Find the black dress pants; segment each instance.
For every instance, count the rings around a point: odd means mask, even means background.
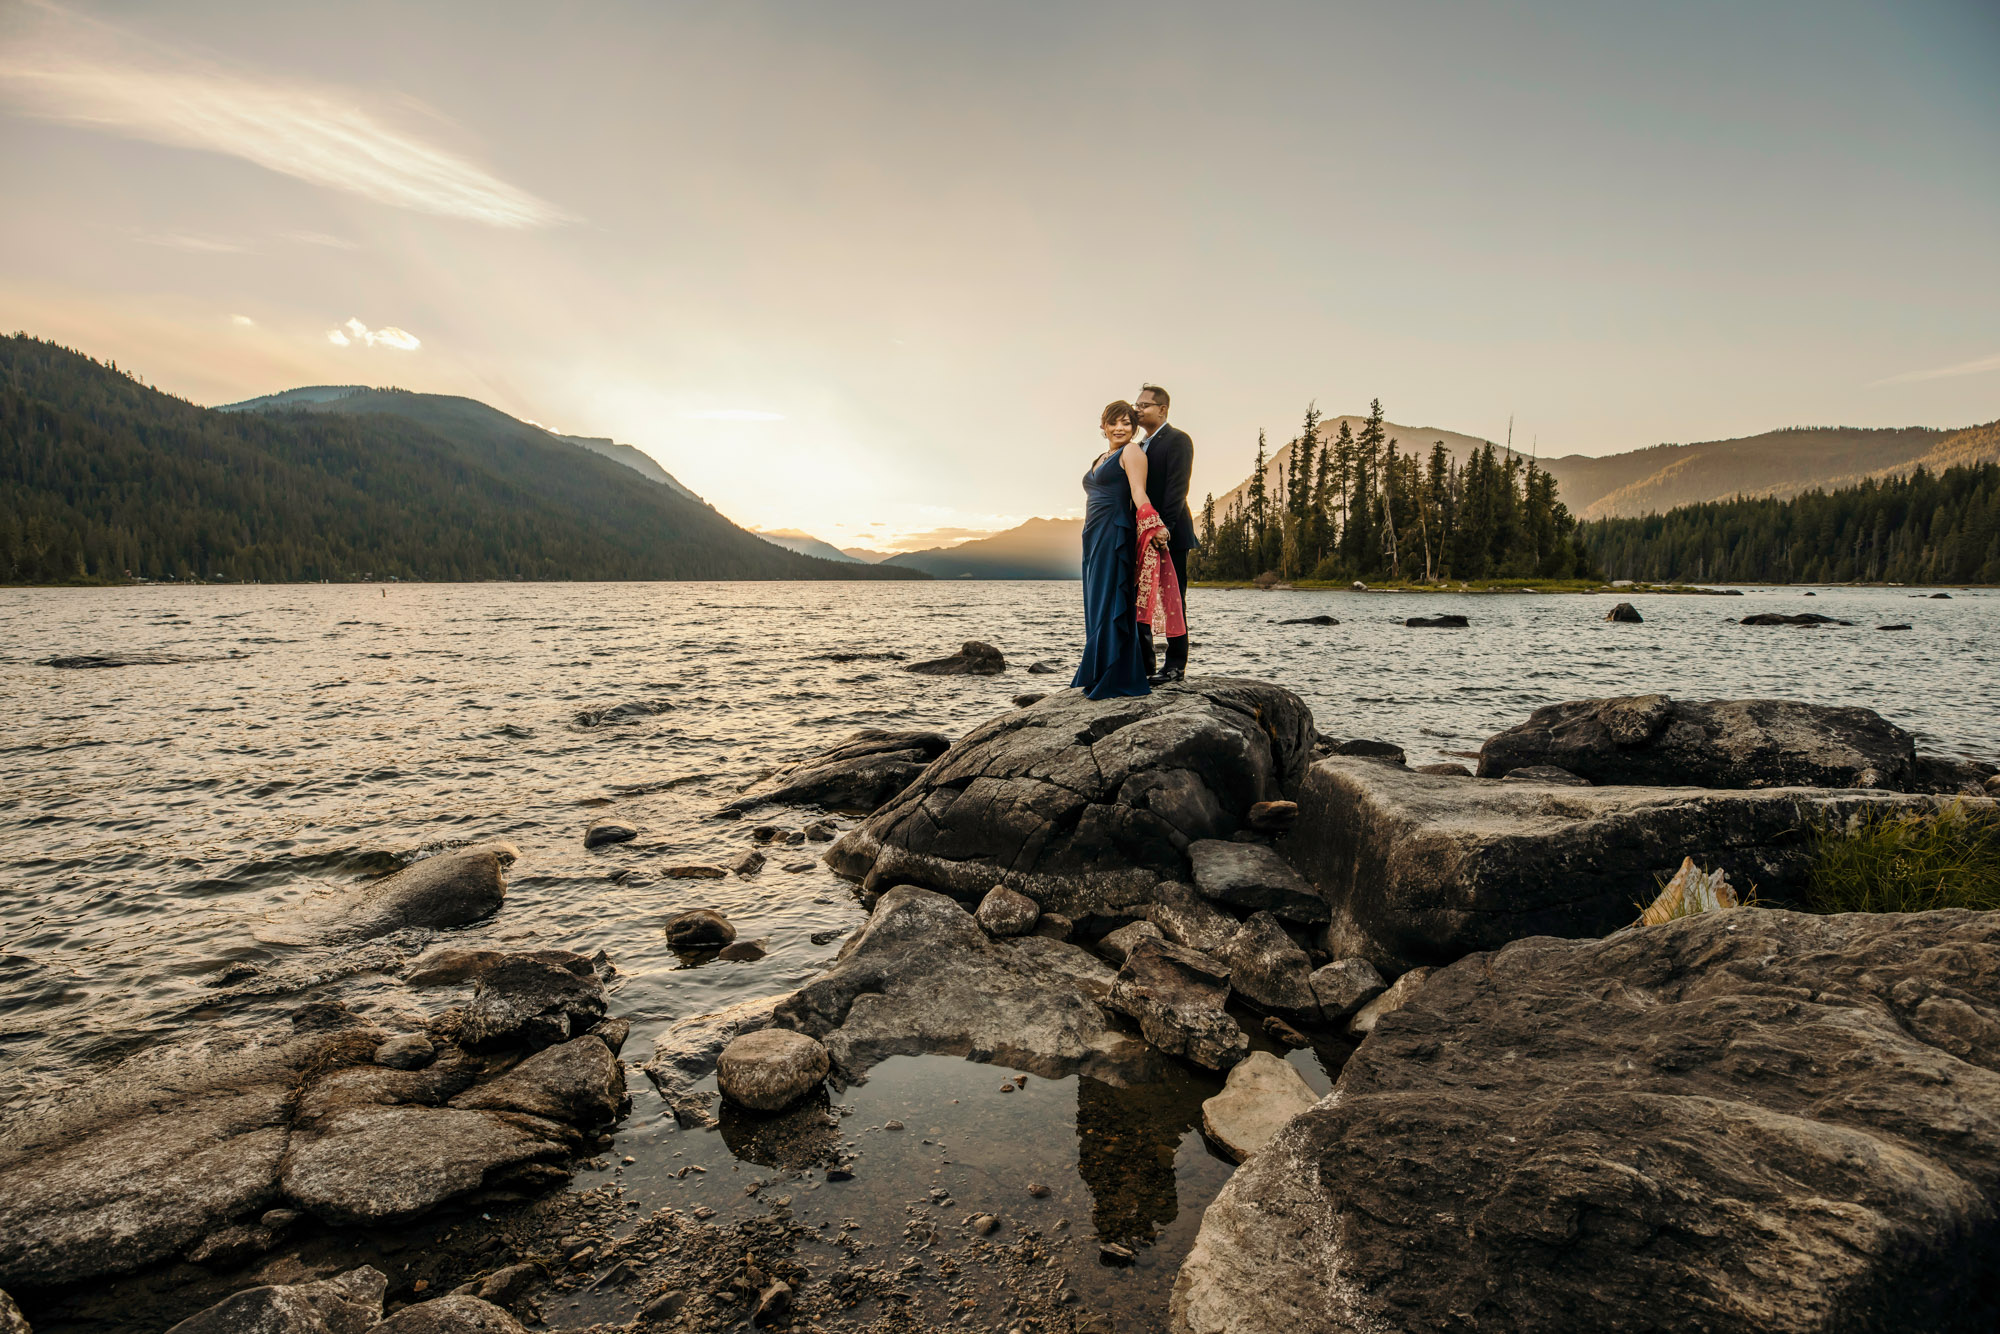
[[[1188,637],[1184,635],[1166,637],[1166,650],[1165,669],[1185,671],[1188,654]],[[1172,548],[1170,554],[1185,613],[1188,581],[1188,548]],[[1142,646],[1148,665],[1149,674],[1157,670],[1152,626],[1140,625]]]

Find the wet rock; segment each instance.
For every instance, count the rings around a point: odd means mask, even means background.
[[[1099,1258],[1102,1263],[1116,1267],[1124,1267],[1132,1265],[1135,1261],[1136,1257],[1132,1249],[1122,1244],[1114,1242],[1105,1242],[1099,1246]]]
[[[820,1085],[831,1070],[827,1049],[812,1037],[788,1029],[768,1028],[736,1037],[722,1050],[717,1066],[718,1085],[723,1096],[738,1105],[759,1112],[778,1112],[798,1101]]]
[[[1412,772],[1432,775],[1469,778],[1474,777],[1473,771],[1463,764],[1452,762],[1442,762],[1440,763],[1416,766]]]
[[[1389,976],[1532,935],[1601,936],[1629,925],[1691,848],[1738,885],[1756,884],[1765,900],[1781,902],[1805,891],[1813,846],[1798,831],[1845,820],[1859,812],[1935,811],[1939,798],[1888,793],[1663,789],[1629,787],[1551,788],[1536,784],[1480,783],[1417,774],[1367,761],[1337,758],[1316,764],[1301,800],[1302,822],[1288,840],[1288,853],[1326,897],[1334,915],[1325,942],[1333,957],[1363,956]]]
[[[606,996],[590,960],[580,955],[545,952],[541,955],[514,955],[487,969],[478,977],[474,997],[464,1013],[459,1040],[472,1050],[492,1050],[516,1044],[536,1049],[563,1042],[594,1025],[606,1015]]]
[[[639,831],[632,825],[613,820],[605,820],[591,824],[584,835],[584,845],[587,850],[630,841],[637,837]]]
[[[1634,605],[1628,602],[1622,602],[1617,604],[1603,617],[1606,622],[1627,623],[1643,623],[1643,618]]]
[[[1792,626],[1815,627],[1826,625],[1851,626],[1852,622],[1814,613],[1804,613],[1793,615],[1778,613],[1759,613],[1744,618],[1740,621],[1741,625],[1762,627],[1775,626]]]
[[[447,949],[428,953],[405,971],[404,979],[412,988],[459,984],[473,979],[508,956],[505,951],[485,949]]]
[[[711,1074],[722,1051],[738,1034],[758,1031],[770,1025],[777,1007],[789,993],[762,997],[675,1022],[656,1040],[652,1059],[642,1068],[685,1129],[712,1125],[704,1097],[694,1086]]]
[[[1222,1092],[1202,1102],[1202,1127],[1207,1137],[1225,1150],[1239,1164],[1262,1150],[1284,1125],[1312,1107],[1318,1098],[1291,1064],[1268,1052],[1253,1052],[1230,1070]]]
[[[768,843],[782,838],[788,831],[775,824],[759,824],[752,829],[752,836],[758,843]]]
[[[814,842],[830,842],[839,833],[837,828],[831,821],[819,820],[808,823],[803,830],[806,840]]]
[[[734,942],[737,934],[736,928],[716,910],[704,908],[687,911],[677,915],[666,924],[665,933],[669,944],[676,948],[688,950],[719,947]]]
[[[1220,910],[1196,893],[1192,887],[1176,882],[1165,882],[1155,887],[1153,894],[1155,901],[1146,909],[1147,919],[1157,926],[1167,940],[1205,954],[1219,956],[1225,952],[1240,926],[1238,919]]]
[[[874,891],[914,883],[973,904],[999,881],[1035,900],[1043,910],[1070,916],[1137,916],[1161,880],[1186,880],[1188,842],[1233,834],[1256,802],[1291,798],[1310,758],[1313,735],[1310,712],[1291,692],[1259,682],[1207,677],[1142,698],[1093,701],[1067,691],[1026,710],[1013,710],[978,727],[932,764],[910,788],[834,844],[826,860],[835,871]]]
[[[367,939],[408,927],[445,928],[469,924],[495,912],[505,896],[504,869],[519,858],[512,844],[493,843],[427,857],[385,878],[350,888],[292,922],[267,924],[253,932],[261,942],[287,944],[328,944]]]
[[[1047,911],[1039,916],[1032,930],[1031,935],[1059,941],[1069,941],[1074,929],[1074,922],[1067,915]]]
[[[0,1290],[0,1334],[31,1334],[31,1327],[10,1295]]]
[[[1269,912],[1257,912],[1247,919],[1221,957],[1228,964],[1230,989],[1262,1009],[1288,1015],[1317,1017],[1321,1006],[1312,985],[1312,967],[1308,957]]]
[[[1139,940],[1129,951],[1108,999],[1109,1006],[1136,1020],[1147,1041],[1162,1051],[1214,1069],[1227,1070],[1248,1053],[1248,1038],[1224,1008],[1229,992],[1228,967],[1213,958],[1163,940]]]
[[[1429,968],[1420,967],[1403,974],[1395,983],[1362,1006],[1349,1020],[1348,1031],[1355,1036],[1365,1036],[1371,1033],[1382,1018],[1403,1008],[1415,997],[1433,971]]]
[[[1032,663],[1026,670],[1030,674],[1053,674],[1057,669],[1051,665],[1040,661]]]
[[[1033,930],[1040,915],[1040,909],[1033,899],[1001,886],[996,886],[980,900],[976,915],[979,924],[992,935],[1003,937],[1025,935]]]
[[[679,880],[699,880],[722,879],[728,874],[723,868],[693,863],[692,865],[678,865],[666,867],[661,873],[665,878]]]
[[[600,1039],[615,1055],[621,1052],[624,1043],[629,1036],[632,1025],[629,1019],[618,1017],[607,1017],[589,1029],[587,1033]]]
[[[1366,757],[1386,759],[1398,764],[1406,763],[1406,753],[1403,748],[1392,743],[1363,738],[1344,740],[1331,740],[1322,748],[1325,754]]]
[[[1263,1020],[1261,1026],[1266,1035],[1291,1048],[1301,1049],[1312,1045],[1311,1040],[1301,1031],[1277,1016],[1268,1014]]]
[[[1415,617],[1407,618],[1404,623],[1407,628],[1469,628],[1469,620],[1465,615],[1455,614],[1442,614],[1434,617]]]
[[[1247,821],[1252,829],[1264,832],[1280,832],[1290,829],[1296,822],[1298,812],[1297,803],[1290,801],[1278,800],[1254,803],[1247,813]]]
[[[451,1099],[450,1107],[515,1113],[586,1128],[609,1124],[621,1114],[625,1096],[623,1068],[606,1042],[594,1033],[536,1052],[510,1070]]]
[[[579,711],[574,718],[576,725],[586,728],[634,722],[671,711],[672,705],[665,701],[630,701],[617,704],[598,706]]]
[[[730,804],[733,809],[747,809],[762,804],[809,806],[862,813],[871,813],[909,786],[930,762],[949,748],[949,737],[934,731],[889,731],[865,728],[828,750],[776,771]]]
[[[360,1334],[379,1326],[387,1283],[386,1275],[365,1265],[327,1280],[293,1285],[269,1285],[244,1289],[172,1327],[167,1334]]]
[[[1048,697],[1046,692],[1027,692],[1014,696],[1011,702],[1018,708],[1030,707]]]
[[[377,1047],[374,1054],[375,1063],[392,1068],[405,1070],[416,1069],[429,1064],[435,1057],[435,1047],[429,1039],[420,1034],[401,1034],[390,1038]]]
[[[523,1327],[514,1317],[500,1307],[473,1296],[454,1293],[405,1307],[375,1327],[369,1334],[525,1334]]]
[[[905,665],[904,671],[926,675],[997,675],[1005,671],[1005,660],[1000,650],[993,646],[979,641],[965,641],[956,655]]]
[[[1564,786],[1592,786],[1591,782],[1569,770],[1551,765],[1531,765],[1508,770],[1502,777],[1504,781],[1528,782]]]
[[[1880,631],[1907,631],[1913,629],[1912,625],[1905,623],[1895,623],[1891,624],[1880,625],[1876,627]]]
[[[1347,958],[1334,961],[1314,971],[1309,980],[1323,1020],[1328,1023],[1336,1023],[1351,1016],[1386,990],[1386,984],[1377,969],[1365,959]]]
[[[1336,1088],[1241,1168],[1210,1206],[1173,1292],[1171,1328],[1181,1334],[1345,1334],[1358,1329],[1470,1328],[1554,1331],[1629,1323],[1730,1334],[1875,1329],[1976,1330],[2000,1323],[2000,1289],[1990,1282],[2000,1075],[2000,914],[1963,912],[1825,916],[1754,910],[1704,914],[1593,941],[1524,940],[1440,971],[1395,1022],[1379,1029],[1345,1065]]]
[[[1950,600],[1952,595],[1945,592],[1938,592],[1929,596],[1934,600]]]
[[[205,660],[198,658],[159,652],[118,653],[117,652],[58,656],[37,660],[35,664],[60,669],[102,669],[132,666],[155,665],[172,665]]]
[[[755,940],[745,941],[740,940],[724,947],[718,952],[717,959],[728,962],[753,962],[763,959],[769,952],[769,938],[760,938]]]
[[[189,1263],[212,1268],[229,1269],[269,1250],[277,1240],[275,1234],[261,1226],[238,1224],[211,1233],[189,1249],[185,1257]]]
[[[740,877],[748,878],[754,876],[763,869],[767,861],[766,855],[760,851],[753,849],[744,853],[733,865],[731,869]]]
[[[1294,921],[1310,923],[1329,921],[1329,908],[1304,878],[1274,850],[1263,845],[1204,839],[1188,846],[1195,888],[1206,898],[1243,911],[1267,911]]]
[[[777,1006],[778,1023],[822,1040],[838,1073],[849,1080],[890,1055],[927,1053],[965,1056],[1052,1077],[1081,1073],[1120,1083],[1153,1068],[1143,1045],[1116,1029],[1080,982],[1051,961],[1051,952],[1074,948],[1028,938],[1016,944],[990,939],[968,911],[951,899],[910,885],[883,893],[865,929],[846,944],[832,969]]]
[[[1007,943],[1017,956],[1034,967],[1059,975],[1075,985],[1082,993],[1100,1005],[1104,1004],[1116,979],[1116,969],[1080,945],[1039,935],[1011,938]]]
[[[1162,933],[1151,921],[1140,920],[1129,924],[1107,934],[1098,943],[1098,950],[1115,965],[1122,965],[1131,947],[1142,939],[1163,939]]]
[[[1779,700],[1681,701],[1657,694],[1576,701],[1537,708],[1526,722],[1490,737],[1481,748],[1480,777],[1500,777],[1517,768],[1553,764],[1600,785],[1689,786],[1728,789],[1786,786],[1905,789],[1913,777],[1916,758],[1912,737],[1867,708],[1826,706]]]
[[[1309,617],[1280,620],[1274,623],[1280,625],[1300,625],[1333,626],[1341,624],[1338,620],[1330,615],[1323,614]]]

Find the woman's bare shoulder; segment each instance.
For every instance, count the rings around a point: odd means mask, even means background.
[[[1127,466],[1142,465],[1147,461],[1147,456],[1141,442],[1134,441],[1121,448],[1121,463]]]

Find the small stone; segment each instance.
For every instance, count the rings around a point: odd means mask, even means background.
[[[784,836],[784,843],[789,846],[797,846],[802,844],[807,840],[804,831],[791,831]]]
[[[1254,1052],[1232,1068],[1222,1092],[1202,1103],[1203,1131],[1239,1163],[1263,1149],[1278,1131],[1295,1117],[1310,1109],[1318,1099],[1292,1065],[1268,1052]]]
[[[638,830],[631,825],[616,821],[601,821],[589,826],[584,837],[584,847],[590,849],[630,841],[638,837]]]
[[[727,945],[737,938],[736,928],[716,910],[703,908],[681,913],[666,923],[665,931],[669,944],[681,949],[695,949]]]
[[[400,1034],[386,1040],[375,1049],[374,1059],[377,1064],[399,1070],[414,1070],[428,1065],[435,1059],[435,1048],[429,1039],[420,1034]]]
[[[829,1182],[839,1182],[850,1181],[854,1179],[854,1174],[850,1169],[836,1167],[826,1170],[825,1179]]]
[[[722,1095],[738,1105],[755,1111],[774,1112],[791,1105],[819,1086],[829,1072],[830,1062],[825,1047],[807,1035],[790,1030],[774,1028],[738,1035],[724,1048],[717,1062],[717,1079]]]
[[[692,1216],[699,1220],[706,1220],[715,1216],[716,1211],[705,1205],[698,1205],[691,1212]]]
[[[1452,762],[1439,763],[1416,766],[1412,772],[1430,775],[1470,778],[1474,776],[1472,770],[1463,764]]]
[[[1050,1188],[1046,1184],[1035,1182],[1028,1185],[1027,1192],[1032,1198],[1046,1198],[1051,1193]]]
[[[1033,899],[1004,886],[994,886],[982,899],[975,914],[980,925],[990,934],[997,937],[1024,936],[1034,929],[1041,915],[1039,906]]]
[[[733,865],[731,869],[740,877],[751,877],[761,871],[766,864],[767,857],[760,851],[753,849],[744,853]]]
[[[811,933],[810,939],[812,944],[819,946],[823,946],[850,934],[844,929],[830,929]]]
[[[1381,1018],[1402,1008],[1412,1000],[1433,970],[1427,967],[1418,967],[1404,974],[1390,987],[1359,1010],[1349,1022],[1348,1031],[1355,1036],[1364,1036],[1372,1032]]]
[[[1050,664],[1040,661],[1035,661],[1026,670],[1028,674],[1053,674],[1057,669]]]
[[[793,1295],[791,1287],[782,1281],[774,1281],[760,1292],[752,1318],[752,1324],[761,1324],[782,1315],[790,1309]]]
[[[1031,934],[1059,941],[1068,941],[1073,930],[1073,921],[1065,915],[1053,913],[1042,913],[1036,923]]]
[[[1113,963],[1122,965],[1131,947],[1141,939],[1163,939],[1162,931],[1150,921],[1143,920],[1128,924],[1104,936],[1098,943],[1099,951]]]
[[[768,953],[769,942],[766,937],[749,941],[738,941],[723,948],[717,956],[720,960],[735,962],[752,962],[763,959]]]
[[[1322,1019],[1329,1023],[1335,1023],[1353,1014],[1384,991],[1387,986],[1376,967],[1363,958],[1343,958],[1325,965],[1311,973],[1310,984],[1319,1005]]]
[[[1301,1049],[1311,1045],[1310,1039],[1302,1032],[1278,1016],[1272,1015],[1265,1018],[1262,1024],[1263,1030],[1267,1035],[1293,1049]]]
[[[281,1207],[267,1210],[258,1220],[260,1226],[274,1233],[281,1232],[297,1223],[302,1215],[296,1210]]]
[[[820,820],[808,824],[803,831],[807,840],[814,842],[830,842],[836,837],[837,831],[830,821]]]
[[[970,1226],[975,1233],[982,1236],[989,1236],[999,1229],[1000,1223],[998,1218],[989,1214],[981,1214],[973,1216]]]
[[[905,1129],[905,1124],[899,1120],[889,1120],[884,1123],[883,1129],[886,1131],[901,1131]]]
[[[1016,707],[1023,708],[1030,707],[1048,697],[1045,692],[1026,692],[1013,697],[1012,702]]]
[[[1105,1264],[1122,1267],[1131,1265],[1135,1259],[1134,1251],[1119,1243],[1105,1243],[1100,1246],[1100,1260]]]
[[[752,828],[752,836],[757,842],[768,843],[780,837],[786,832],[779,826],[771,824],[761,824]]]
[[[1280,832],[1292,828],[1298,819],[1298,807],[1296,803],[1288,800],[1275,800],[1253,803],[1247,814],[1248,823],[1255,829],[1267,832]]]
[[[667,867],[661,874],[670,879],[721,879],[727,874],[722,868],[705,865],[680,865]]]
[[[809,861],[788,864],[783,867],[783,871],[789,874],[796,874],[812,871],[815,867],[815,863]]]
[[[661,1293],[650,1300],[641,1312],[642,1318],[649,1321],[668,1321],[678,1316],[686,1300],[684,1294],[670,1290]]]

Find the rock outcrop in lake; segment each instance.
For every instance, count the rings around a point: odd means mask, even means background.
[[[915,782],[929,763],[950,748],[950,738],[936,731],[888,731],[870,728],[855,733],[836,746],[781,769],[750,788],[728,808],[743,811],[765,804],[820,807],[863,814],[871,813]]]
[[[1311,714],[1297,696],[1277,686],[1246,680],[1207,677],[1136,699],[1093,701],[1067,690],[975,728],[892,802],[834,844],[826,859],[835,870],[875,892],[902,884],[920,885],[973,905],[1000,883],[1069,918],[1141,915],[1156,883],[1190,880],[1189,846],[1202,840],[1225,839],[1244,826],[1253,804],[1294,797],[1311,757],[1314,732]]]
[[[247,1040],[216,1037],[140,1053],[56,1107],[0,1129],[0,1286],[50,1287],[133,1270],[187,1253],[257,1254],[277,1239],[257,1221],[275,1206],[301,1211],[328,1223],[372,1225],[407,1220],[451,1199],[518,1197],[569,1180],[573,1158],[625,1107],[624,1080],[616,1053],[628,1026],[604,1015],[604,995],[587,959],[544,950],[536,956],[501,956],[477,974],[479,991],[468,1010],[447,1012],[429,1025],[430,1061],[380,1058],[411,1046],[328,1002],[315,1002],[294,1012],[291,1032]],[[460,1044],[468,1033],[481,1038],[479,1054]]]
[[[497,842],[435,854],[379,880],[362,883],[313,905],[295,921],[261,925],[254,934],[261,941],[282,944],[333,944],[368,939],[409,927],[438,929],[470,924],[497,911],[505,897],[505,871],[520,855],[511,844]]]
[[[1993,1285],[2000,1149],[2000,913],[1815,916],[1741,908],[1585,941],[1527,939],[1436,972],[1405,1008],[1385,1018],[1342,1071],[1333,1094],[1291,1122],[1241,1168],[1211,1205],[1173,1291],[1175,1334],[1325,1334],[1424,1329],[1701,1329],[1717,1334],[1883,1330],[1988,1330],[2000,1321],[2000,1286]]]

